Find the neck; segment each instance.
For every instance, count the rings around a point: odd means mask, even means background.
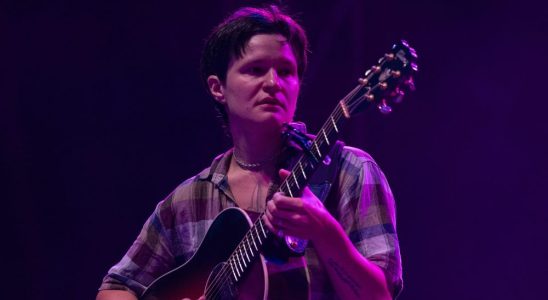
[[[268,128],[231,128],[231,131],[235,154],[240,162],[247,164],[259,164],[261,169],[273,169],[276,162],[276,157],[280,152],[282,144],[280,129],[277,128],[268,130]]]

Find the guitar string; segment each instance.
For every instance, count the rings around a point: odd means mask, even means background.
[[[258,218],[253,227],[248,231],[244,237],[244,239],[240,242],[221,269],[215,276],[209,288],[206,288],[206,299],[211,299],[207,296],[210,295],[216,297],[221,290],[223,283],[226,282],[226,276],[230,277],[231,270],[228,269],[232,267],[230,262],[234,255],[238,255],[237,250],[242,247],[242,242],[247,241],[249,244],[249,234],[254,234],[251,232],[256,231],[259,238],[261,235],[256,226],[257,226],[261,219],[264,214],[265,213],[261,213]],[[271,233],[267,228],[263,228],[266,229],[265,234],[266,236],[261,238],[259,245],[261,246]],[[247,267],[244,263],[245,268],[242,268],[242,276]],[[247,263],[251,263],[255,256],[252,255],[251,260]],[[236,276],[236,280],[239,280],[238,276]],[[245,259],[242,255],[242,260],[246,260]],[[237,264],[235,268],[238,268]]]
[[[218,274],[216,274],[210,289],[206,291],[206,295],[210,295],[216,297],[220,291],[223,281],[227,282],[226,281],[228,275],[230,277],[231,270],[228,270],[228,268],[232,268],[230,261],[234,255],[239,255],[236,250],[241,250],[242,246],[245,250],[245,241],[250,245],[249,239],[249,235],[254,233],[252,227],[245,236],[243,240],[238,245],[233,253],[229,258],[227,263],[225,263]],[[333,129],[336,129],[331,125],[334,125],[328,121],[322,126],[322,130],[325,130],[326,125],[329,124],[327,127],[327,135],[331,135]],[[348,96],[343,99],[343,101],[349,100],[350,98],[354,98],[361,88],[362,87],[358,86]],[[338,121],[342,114],[342,109],[338,105],[336,111],[329,117],[335,117]],[[250,251],[252,254],[251,259],[248,260],[248,264],[250,264],[254,261],[255,257],[258,253],[254,253],[253,249],[250,246]],[[321,138],[313,143],[316,143],[317,147],[323,147],[323,142]],[[264,214],[265,213],[261,213],[255,225],[262,221],[261,219]],[[355,107],[357,103],[347,103],[349,108]],[[244,264],[245,268],[242,268],[242,276],[248,267]],[[289,181],[285,184],[290,188],[289,184],[291,184]],[[246,261],[244,256],[241,255],[242,260]],[[295,165],[301,164],[301,160]],[[295,174],[295,167],[292,174]],[[235,276],[236,280],[240,279]],[[211,292],[215,293],[211,295]],[[373,87],[370,91],[374,89]],[[259,244],[262,246],[262,243]],[[208,291],[211,291],[209,294]],[[265,239],[268,237],[264,237]],[[300,175],[297,176],[301,177]]]
[[[220,272],[215,276],[214,281],[210,290],[214,292],[213,296],[217,296],[217,295],[220,290],[220,285],[222,285],[222,281],[226,281],[226,277],[231,275],[228,268],[232,268],[230,261],[233,256],[238,254],[236,250],[229,256],[228,263],[224,264]],[[254,226],[254,227],[249,230],[244,237],[244,238],[238,245],[235,250],[241,249],[246,247],[244,242],[247,242],[250,247],[249,248],[252,255],[251,259],[249,259],[248,263],[251,264],[258,252],[254,253],[249,240],[249,234],[253,235],[253,230],[258,231],[255,226],[262,221],[262,217],[264,216],[264,212],[259,215],[258,220]],[[358,92],[363,88],[359,85],[353,90],[341,101],[346,102],[348,108],[353,109],[365,98],[363,94],[359,99],[361,101],[355,101],[358,103],[351,103],[347,100],[357,100],[353,99]],[[325,132],[326,126],[328,133],[325,135],[331,135],[333,129],[336,129],[331,125],[336,125],[329,122],[329,118],[321,129]],[[333,117],[339,120],[342,114],[342,110],[340,104],[330,116],[330,118]],[[323,146],[322,138],[318,139],[313,141],[318,149]],[[302,164],[300,159],[291,172],[295,177],[295,173],[299,174],[299,178],[301,178],[300,173],[296,171],[297,166]],[[377,89],[380,83],[378,81],[374,86],[369,89],[366,93],[368,93]],[[290,183],[294,187],[288,179],[283,181],[286,182],[286,186],[291,189]],[[246,271],[247,266],[244,262],[245,270],[243,267],[242,274]],[[267,235],[272,233],[269,230],[266,234]],[[245,257],[241,255],[243,261],[245,261]],[[380,64],[384,66],[384,61]],[[237,276],[235,274],[236,280],[238,280]],[[208,290],[206,290],[206,294],[208,294]],[[268,235],[263,238],[268,238]],[[233,273],[234,275],[233,270],[229,270]],[[283,182],[281,187],[283,189]],[[326,139],[325,142],[329,142]],[[261,224],[262,228],[264,226]],[[262,246],[262,243],[259,244]]]
[[[228,263],[224,264],[220,271],[215,277],[211,286],[211,289],[205,291],[207,295],[209,291],[213,291],[214,295],[212,296],[217,296],[221,284],[222,286],[222,281],[226,281],[227,274],[230,275],[230,271],[234,274],[232,270],[227,270],[229,267],[232,268],[230,261],[234,255],[238,255],[237,251],[235,251],[229,256]],[[241,243],[247,242],[249,246],[250,244],[249,239],[249,234],[253,235],[252,231],[259,222],[262,222],[262,216],[265,215],[263,211],[258,218],[258,220],[253,228],[251,228],[245,236],[243,240],[238,245],[235,250],[241,249],[243,246],[244,250],[246,246]],[[354,98],[357,93],[361,90],[362,86],[357,86],[354,90],[349,93],[342,101],[348,102],[352,98]],[[339,104],[336,108],[333,114],[330,115],[330,118],[333,117],[339,120],[343,112]],[[325,133],[325,128],[327,124],[327,131],[328,131],[327,135],[331,135],[333,129],[336,129],[331,125],[335,125],[327,121],[322,128]],[[320,138],[317,142],[315,139],[314,143],[319,147],[323,146],[323,142]],[[250,250],[252,256],[248,263],[251,263],[255,256],[253,254],[254,252],[250,245]],[[356,107],[355,103],[347,103],[349,107]],[[293,170],[292,174],[296,174],[296,166]],[[285,184],[290,188],[290,181]],[[302,164],[300,160],[296,165]],[[241,256],[243,261],[245,261],[245,257]],[[240,279],[235,276],[236,280]],[[259,253],[255,253],[256,256]],[[242,273],[246,271],[242,270]],[[259,244],[262,246],[262,243]],[[264,237],[265,239],[268,237]],[[247,266],[243,265],[247,268]]]
[[[243,242],[250,244],[249,239],[249,234],[252,234],[253,228],[251,228],[245,236],[243,240],[239,243],[234,252],[230,255],[228,260],[222,267],[220,272],[216,274],[212,282],[210,289],[206,289],[206,296],[210,295],[211,296],[216,297],[220,290],[224,281],[226,281],[227,276],[230,276],[231,270],[228,270],[232,256],[238,255],[237,250],[242,247],[247,247],[242,245]],[[333,114],[330,115],[330,119],[332,116],[338,120],[343,114],[341,107],[338,105]],[[333,128],[333,124],[329,124],[327,128],[328,133],[326,134],[331,135]],[[359,90],[355,88],[349,95],[352,94],[353,97]],[[259,215],[258,220],[256,226],[261,220],[264,212]],[[258,253],[255,253],[252,257],[248,262],[250,264]],[[322,128],[324,130],[325,125],[330,123],[328,119]],[[212,296],[208,291],[215,292]],[[321,140],[318,146],[318,147],[322,146]],[[242,254],[242,258],[245,262],[245,256],[244,258]],[[292,173],[295,174],[295,167]],[[250,252],[253,253],[253,249],[250,249]],[[343,101],[350,97],[347,96]],[[314,142],[318,145],[317,141]],[[300,159],[298,164],[301,163]],[[285,183],[288,180],[284,180]],[[264,237],[265,239],[268,237]],[[282,186],[283,189],[283,183]]]
[[[236,250],[240,250],[246,247],[244,242],[248,243],[252,256],[247,263],[251,263],[259,252],[254,253],[254,252],[249,241],[249,236],[253,235],[253,231],[257,232],[258,237],[260,237],[260,233],[257,229],[256,225],[261,225],[263,231],[265,228],[261,223],[264,212],[259,215],[259,216],[253,227],[248,231],[241,242],[237,246],[234,252],[229,257],[226,263],[222,267],[220,272],[216,274],[209,289],[206,287],[205,295],[211,295],[212,291],[215,298],[220,290],[219,290],[223,280],[226,281],[226,277],[230,275],[231,270],[237,280],[239,279],[232,269],[231,258],[233,261],[233,256],[239,256]],[[342,114],[342,110],[341,105],[338,105],[335,110],[330,116],[322,128],[325,135],[330,135],[332,134],[333,130],[337,131],[333,119],[329,122],[331,118],[335,118],[339,121]],[[340,101],[347,102],[353,98],[363,88],[359,85]],[[291,172],[294,176],[295,181],[295,173],[302,179],[299,172],[295,172],[298,166],[302,167],[301,158]],[[316,138],[314,143],[318,151],[320,147],[322,147],[324,142],[321,138]],[[289,189],[291,189],[291,185],[294,187],[288,180],[289,176],[284,182]],[[266,232],[263,232],[265,236],[263,239],[266,239],[271,232],[266,227]],[[355,103],[345,103],[351,109],[358,105]],[[370,88],[366,93],[373,91],[378,85],[378,81],[375,86]],[[386,63],[383,57],[379,62],[381,67]],[[258,238],[260,247],[264,241]],[[243,268],[241,277],[246,270]],[[327,136],[325,136],[325,142],[328,142]],[[241,256],[243,261],[245,261],[245,257]],[[245,269],[248,266],[244,262]],[[374,76],[374,74],[371,74],[370,78]],[[363,95],[357,99],[365,97]],[[281,188],[283,190],[283,182]],[[326,128],[328,133],[325,132]]]
[[[230,255],[228,260],[222,267],[220,272],[216,274],[212,282],[210,289],[206,289],[206,295],[211,295],[211,292],[215,293],[212,296],[216,297],[219,292],[224,280],[225,282],[228,275],[229,277],[231,272],[234,274],[232,270],[228,270],[228,268],[232,268],[230,261],[234,255],[238,255],[236,250],[240,249],[246,247],[244,242],[247,242],[250,246],[249,236],[253,234],[253,230],[257,231],[256,229],[256,225],[260,225],[264,227],[263,225],[258,223],[262,222],[262,217],[264,216],[264,212],[259,215],[258,220],[254,226],[246,233],[243,240],[239,243],[234,252]],[[341,101],[348,102],[348,100],[352,100],[355,96],[362,88],[359,84]],[[325,132],[326,126],[328,131],[325,135],[331,135],[331,134],[335,128],[333,123],[329,122],[329,118],[321,129]],[[343,111],[340,105],[338,105],[335,110],[329,117],[339,120],[343,113]],[[251,264],[258,252],[255,254],[251,246],[249,248],[252,255],[247,264]],[[314,142],[318,148],[322,147],[323,143],[322,138],[314,141]],[[349,108],[355,108],[357,105],[357,103],[346,103]],[[295,170],[300,163],[302,167],[301,159],[293,169],[292,174],[299,173]],[[242,276],[248,266],[244,264],[245,268],[242,268]],[[378,82],[374,87],[370,88],[369,93],[378,86]],[[291,183],[284,180],[289,189]],[[243,261],[246,261],[244,256],[241,255]],[[267,235],[272,232],[269,231],[265,234]],[[365,97],[363,95],[357,99]],[[265,236],[264,239],[268,238],[268,236]],[[240,279],[235,276],[236,280]],[[302,179],[300,175],[296,175],[298,176]],[[281,187],[283,189],[283,182]],[[262,246],[262,243],[259,244]]]
[[[247,247],[245,245],[246,241],[249,245],[249,234],[253,235],[253,231],[258,231],[255,229],[250,229],[242,241],[236,248],[232,255],[228,259],[226,264],[222,267],[221,271],[217,274],[213,280],[211,285],[211,289],[206,290],[206,295],[216,297],[223,282],[226,282],[228,276],[230,277],[231,270],[228,269],[233,267],[229,265],[232,263],[230,261],[234,255],[238,255],[238,249],[242,247],[243,242],[243,247]],[[255,225],[258,225],[259,222],[262,222],[262,217],[265,213],[261,213]],[[253,261],[258,252],[254,253],[253,249],[250,249],[250,252],[256,254],[252,256]],[[338,117],[336,113],[335,115],[338,119],[340,116],[340,112]],[[242,260],[245,260],[245,256],[244,258],[242,254]],[[249,263],[253,262],[250,259],[248,262]],[[266,236],[262,238],[267,238]],[[282,188],[284,187],[282,184]],[[213,293],[213,295],[210,294]]]
[[[214,279],[215,283],[211,286],[214,293],[212,296],[216,297],[220,290],[220,286],[223,280],[226,281],[227,273],[230,277],[230,273],[227,269],[233,267],[230,263],[230,259],[235,255],[237,256],[239,254],[235,251],[229,256],[228,263],[224,264],[220,272],[216,275]],[[251,228],[246,234],[243,239],[238,245],[235,250],[246,247],[244,242],[248,243],[250,251],[252,254],[251,259],[249,259],[248,263],[251,264],[258,252],[254,253],[249,240],[249,234],[253,235],[253,230],[257,231],[260,237],[260,235],[258,231],[255,226],[262,221],[262,217],[264,216],[264,212],[259,215],[258,220],[253,228]],[[333,129],[335,129],[332,125],[337,125],[330,123],[328,118],[322,129],[326,135],[331,135]],[[362,88],[361,86],[357,86],[351,93],[345,97],[342,101],[352,100],[355,96]],[[335,117],[338,121],[342,113],[340,105],[336,107],[336,108],[333,114],[330,115],[330,118]],[[323,146],[323,142],[321,138],[313,140],[319,152],[319,148]],[[302,168],[301,158],[291,172],[295,177],[294,173],[301,174],[295,170],[299,164]],[[357,106],[360,101],[355,101],[358,103],[347,103],[347,107],[351,108],[351,110]],[[366,93],[368,93],[377,89],[380,83],[378,81],[374,86],[369,89]],[[289,189],[291,189],[291,182],[286,179],[284,181]],[[362,100],[365,98],[363,94],[359,99]],[[272,233],[269,230],[266,234],[267,235]],[[246,269],[242,269],[242,276]],[[241,256],[243,261],[245,261],[245,257]],[[326,125],[328,133],[325,133]],[[325,142],[328,142],[326,136]],[[236,280],[240,279],[235,276]],[[384,61],[383,61],[381,65],[384,65]],[[208,290],[206,290],[206,294],[208,294]],[[263,238],[268,238],[268,235]],[[262,246],[262,241],[259,245]],[[283,189],[283,182],[281,187]],[[248,266],[244,264],[245,268]],[[298,178],[293,178],[296,180]]]

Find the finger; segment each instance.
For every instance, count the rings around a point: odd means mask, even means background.
[[[272,218],[267,216],[267,214],[266,214],[262,217],[264,224],[265,224],[269,231],[274,232],[275,230],[275,229],[271,221]]]
[[[280,169],[279,172],[280,179],[283,181],[284,180],[292,173],[289,171],[284,169]]]
[[[269,213],[270,214],[275,211],[276,211],[277,207],[276,206],[275,201],[271,201],[273,200],[266,202],[266,207],[265,212]]]
[[[299,198],[294,198],[286,196],[281,192],[276,192],[273,196],[271,200],[267,204],[268,209],[273,213],[277,210],[282,209],[291,210],[295,210],[297,206],[298,207],[302,207],[301,199]]]
[[[279,209],[269,215],[272,217],[269,220],[276,226],[281,226],[282,223],[294,223],[294,222],[299,220],[300,218],[300,214],[294,211],[288,210],[281,210]]]
[[[284,233],[282,228],[278,226],[275,226],[268,218],[265,213],[265,215],[263,215],[263,221],[268,230],[273,233],[279,237],[283,237]]]
[[[284,211],[300,212],[303,206],[303,202],[301,198],[295,198],[287,197],[283,195],[272,199],[273,205],[275,205],[275,209],[270,211],[272,212],[281,210]]]
[[[294,220],[298,219],[296,214],[291,212],[277,210],[273,212],[269,210],[265,210],[264,219],[265,223],[268,227],[272,227],[268,229],[279,229],[284,226],[284,222],[286,224],[292,224]]]
[[[292,216],[290,215],[296,213],[290,209],[283,209],[285,208],[280,209],[274,202],[275,201],[270,201],[267,203],[267,207],[265,211],[265,214],[270,222],[274,225],[277,225],[276,220],[281,219],[288,219]]]
[[[315,206],[321,207],[325,206],[323,204],[316,196],[308,187],[305,187],[302,194],[303,203],[305,202],[309,204],[311,204]]]
[[[276,205],[281,199],[285,199],[289,197],[285,196],[282,192],[276,192],[271,199],[272,200],[267,202],[267,207],[273,211],[278,208],[276,206]]]
[[[303,198],[305,196],[314,196],[314,195],[308,186],[307,186],[303,189],[302,194]]]

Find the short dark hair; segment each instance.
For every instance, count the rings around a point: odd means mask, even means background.
[[[279,34],[285,37],[291,46],[293,52],[297,61],[297,72],[300,80],[302,79],[307,63],[308,41],[305,31],[297,22],[274,5],[271,5],[264,8],[243,7],[234,12],[220,24],[216,26],[207,38],[205,44],[202,54],[200,65],[201,79],[206,88],[208,88],[207,79],[210,75],[216,75],[223,85],[226,81],[226,76],[230,60],[233,58],[240,59],[245,53],[245,48],[249,40],[254,36],[258,34]],[[215,106],[225,126],[228,124],[228,116],[223,105],[215,101]]]

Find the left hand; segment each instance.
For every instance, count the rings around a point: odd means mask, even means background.
[[[268,201],[263,219],[266,225],[270,231],[278,235],[288,235],[313,241],[321,238],[323,232],[331,226],[332,222],[337,222],[325,208],[319,199],[306,187],[303,191],[302,196],[294,198],[286,196],[282,193],[275,193],[271,201]],[[282,170],[278,171],[282,181],[291,173],[286,170]]]

